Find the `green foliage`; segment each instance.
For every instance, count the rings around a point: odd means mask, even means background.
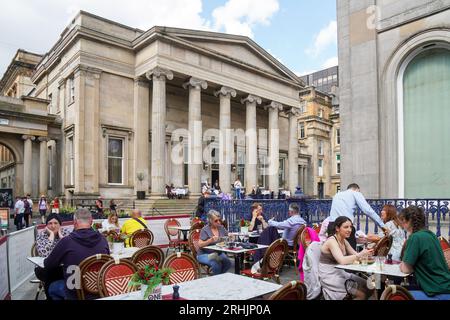
[[[168,268],[159,269],[157,265],[146,265],[144,269],[139,269],[132,277],[128,285],[131,286],[147,285],[148,286],[143,299],[147,299],[150,294],[153,290],[155,288],[160,284],[169,284],[170,274],[175,270]]]

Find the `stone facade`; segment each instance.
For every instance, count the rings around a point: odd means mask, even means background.
[[[198,196],[203,180],[219,179],[223,189],[228,192],[238,174],[247,189],[262,182],[273,190],[284,187],[293,191],[298,184],[298,146],[296,126],[299,104],[298,92],[304,87],[302,81],[249,38],[208,32],[162,27],[155,27],[147,31],[131,28],[81,11],[65,30],[51,52],[45,55],[36,67],[31,80],[35,87],[32,94],[36,99],[47,99],[49,113],[61,122],[59,139],[24,140],[24,157],[30,157],[29,144],[38,151],[44,150],[44,144],[56,146],[57,167],[53,175],[57,177],[57,194],[63,194],[68,198],[87,198],[104,195],[110,198],[133,198],[137,191],[147,191],[151,197],[158,198],[164,195],[165,185],[173,183],[177,187],[187,187],[191,195]],[[43,153],[39,158],[42,163],[48,161]],[[261,169],[261,158],[269,165]],[[273,129],[274,135],[267,134],[267,128]],[[45,182],[45,177],[40,175],[40,181]]]
[[[298,120],[298,128],[302,164],[299,169],[299,179],[305,193],[316,197],[323,198],[332,197],[340,188],[340,174],[337,170],[337,164],[340,153],[340,145],[337,136],[338,131],[340,127],[339,118],[339,112],[337,106],[333,107],[332,103],[333,99],[332,95],[324,93],[315,89],[315,87],[308,87],[300,92],[301,109],[302,111]]]
[[[403,146],[401,140],[402,132],[399,123],[403,116],[400,112],[402,93],[400,89],[402,65],[420,51],[427,50],[427,46],[446,46],[450,41],[450,0],[409,0],[387,1],[363,0],[337,0],[340,86],[340,112],[342,119],[342,185],[354,182],[358,183],[367,197],[395,198],[404,196],[403,187]]]

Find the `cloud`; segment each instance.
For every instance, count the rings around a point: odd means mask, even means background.
[[[317,57],[322,54],[324,50],[325,50],[331,45],[337,45],[337,23],[334,19],[334,21],[330,21],[328,25],[321,30],[316,36],[313,45],[306,50],[307,54],[313,57]]]
[[[252,38],[254,37],[253,29],[257,24],[270,25],[270,19],[279,9],[279,5],[278,0],[229,0],[223,5],[213,10],[212,15],[214,20],[213,27],[216,30],[228,33],[242,35]]]
[[[339,65],[338,64],[338,57],[336,56],[331,58],[330,58],[325,61],[322,65],[322,68],[325,69]]]

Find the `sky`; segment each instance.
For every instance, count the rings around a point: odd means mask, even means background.
[[[28,51],[44,54],[55,44],[64,29],[80,9],[126,25],[144,30],[149,29],[155,25],[215,31],[248,36],[299,76],[337,65],[337,43],[336,0],[323,0],[319,1],[307,0],[126,0],[16,0],[2,2],[0,13],[0,75],[4,74],[15,53],[20,48]]]

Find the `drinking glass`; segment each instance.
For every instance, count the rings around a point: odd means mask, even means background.
[[[376,260],[378,267],[378,268],[381,272],[384,268],[384,265],[386,261],[386,257],[382,256],[377,256],[376,259],[378,260]]]
[[[367,266],[368,264],[368,256],[369,255],[365,254],[363,256],[362,254],[361,261],[361,265],[363,266]]]
[[[258,225],[257,229],[259,234],[262,233],[263,229],[261,224],[259,225]]]

